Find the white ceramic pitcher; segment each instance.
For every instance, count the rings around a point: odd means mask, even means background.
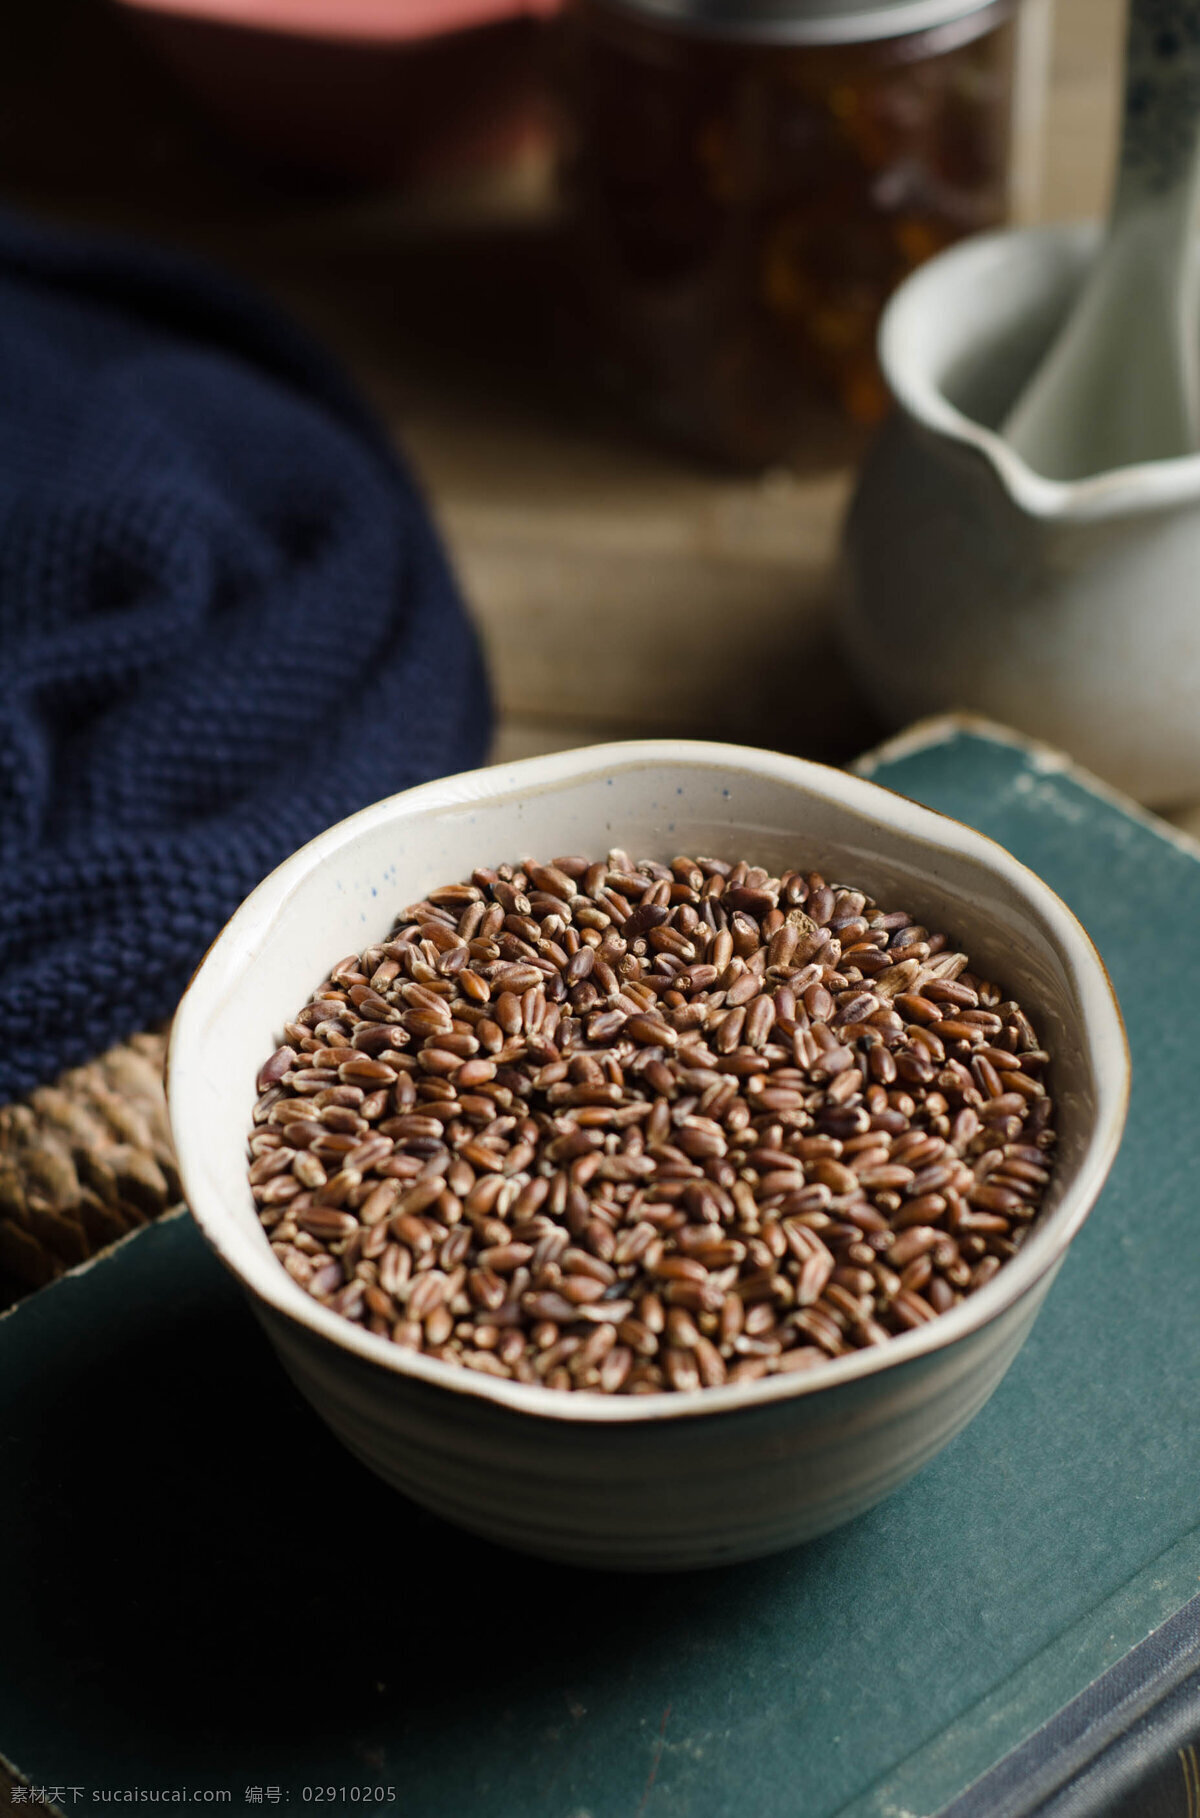
[[[986,235],[962,243],[913,274],[888,305],[879,335],[882,367],[898,407],[868,458],[847,525],[843,633],[852,664],[877,709],[894,724],[955,707],[973,709],[1064,748],[1097,773],[1144,801],[1165,806],[1200,796],[1200,455],[1142,464],[1064,484],[1037,476],[994,432],[1064,315],[1098,243],[1098,228],[1073,224]]]

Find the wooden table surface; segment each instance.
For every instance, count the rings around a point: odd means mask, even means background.
[[[879,733],[841,665],[827,629],[839,530],[864,435],[816,408],[794,464],[757,479],[733,478],[698,469],[646,446],[624,422],[591,402],[556,351],[550,307],[559,255],[550,172],[542,157],[504,175],[410,195],[320,196],[278,187],[214,137],[106,0],[43,0],[4,25],[11,41],[0,65],[0,196],[64,219],[136,229],[220,258],[272,291],[340,353],[411,458],[426,486],[487,646],[500,716],[495,755],[503,758],[635,734],[724,736],[842,761]],[[1024,212],[1047,220],[1100,212],[1106,200],[1113,153],[1123,0],[1057,0],[1052,17],[1051,92],[1039,195]]]

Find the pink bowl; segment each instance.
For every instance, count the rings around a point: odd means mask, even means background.
[[[268,160],[307,170],[366,179],[399,180],[504,160],[546,132],[542,63],[545,20],[558,11],[562,0],[113,0],[133,17],[167,64],[221,125]]]
[[[559,0],[117,0],[133,10],[331,40],[364,39],[377,44],[418,40],[515,18],[548,16],[558,10]]]

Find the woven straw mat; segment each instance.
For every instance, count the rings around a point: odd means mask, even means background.
[[[180,1190],[168,1126],[163,1081],[166,1038],[160,1031],[137,1034],[89,1064],[63,1073],[52,1085],[37,1088],[24,1099],[0,1107],[0,1307],[49,1282],[179,1202]]]

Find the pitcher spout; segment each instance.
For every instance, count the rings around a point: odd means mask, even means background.
[[[842,632],[851,667],[882,718],[894,724],[958,708],[975,711],[1067,750],[1093,770],[1146,802],[1169,803],[1200,795],[1200,455],[1140,464],[1072,482],[1037,475],[1005,442],[997,430],[1068,308],[1099,241],[1096,228],[1071,225],[990,235],[962,243],[917,272],[894,297],[883,318],[881,364],[898,407],[868,456],[846,526]]]
[[[1032,519],[1078,521],[1160,509],[1200,498],[1200,454],[1127,466],[1072,481],[1052,480],[1036,472],[1000,435],[999,429],[1067,314],[1100,243],[1100,227],[1092,222],[978,235],[919,270],[892,299],[881,324],[879,348],[884,375],[898,405],[925,433],[976,451],[1016,510]]]

